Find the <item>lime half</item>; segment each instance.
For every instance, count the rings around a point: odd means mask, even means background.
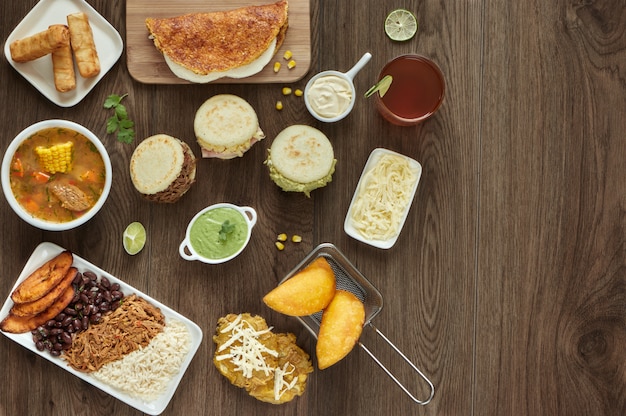
[[[377,90],[381,98],[385,95],[389,88],[391,84],[393,79],[391,75],[385,75],[382,79],[373,86],[365,93],[365,97],[371,97]]]
[[[143,225],[139,222],[133,222],[127,226],[123,233],[123,245],[126,252],[131,255],[134,255],[140,252],[143,248],[145,244],[146,240],[146,231]]]
[[[389,14],[386,18],[384,26],[385,32],[389,38],[395,41],[405,41],[411,39],[416,34],[418,27],[415,15],[411,12],[405,9],[396,9],[389,13]]]

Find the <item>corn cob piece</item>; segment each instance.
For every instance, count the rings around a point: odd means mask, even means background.
[[[65,142],[67,143],[58,144],[48,147],[39,146],[35,148],[35,152],[37,153],[41,167],[46,172],[53,174],[58,172],[62,173],[66,173],[71,170],[73,153],[73,142]]]

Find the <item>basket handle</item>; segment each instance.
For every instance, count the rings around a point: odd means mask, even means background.
[[[420,400],[415,397],[384,365],[363,343],[359,342],[359,345],[385,372],[414,402],[421,405],[426,405],[431,401],[434,395],[434,387],[432,383],[416,366],[379,330],[370,322],[368,325],[375,330],[378,335],[401,356],[406,363],[410,365],[413,369],[428,385],[430,389],[430,396],[425,400]]]

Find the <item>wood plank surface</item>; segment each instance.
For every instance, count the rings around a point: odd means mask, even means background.
[[[120,1],[88,0],[125,38],[124,56],[83,101],[71,109],[53,105],[14,70],[3,56],[0,60],[1,142],[3,154],[14,135],[30,124],[46,118],[63,118],[79,122],[101,137],[111,157],[114,171],[112,191],[102,211],[90,223],[65,233],[42,232],[21,221],[0,196],[1,274],[0,299],[5,299],[33,249],[44,240],[69,249],[196,322],[205,334],[201,345],[164,415],[350,415],[487,415],[614,416],[626,414],[626,183],[623,179],[626,168],[626,82],[626,13],[621,0],[591,2],[405,1],[310,0],[309,9],[310,71],[298,81],[196,85],[137,81],[131,72],[133,50],[127,18],[139,0]],[[212,336],[218,318],[228,313],[249,312],[262,315],[279,332],[292,332],[316,365],[315,340],[296,319],[269,310],[260,298],[322,241],[335,244],[383,296],[384,306],[372,322],[423,371],[435,385],[435,398],[426,406],[415,405],[360,347],[334,367],[311,374],[304,395],[280,407],[259,402],[231,384],[214,369]],[[140,198],[129,179],[128,163],[139,140],[162,132],[184,139],[199,156],[193,130],[194,111],[209,97],[221,93],[237,94],[252,103],[266,136],[241,158],[226,161],[199,159],[196,184],[176,205],[156,205]],[[143,414],[0,335],[0,365],[8,379],[0,390],[0,415],[106,415],[133,416]],[[366,159],[375,147],[385,147],[419,160],[424,171],[404,229],[394,248],[380,251],[346,236],[341,226]],[[417,127],[393,127],[379,116],[372,101],[361,97],[386,61],[408,51],[429,56],[439,64],[446,78],[445,102],[434,117]],[[331,184],[306,196],[282,191],[270,180],[264,161],[274,136],[291,124],[310,124],[330,138],[338,161]],[[237,260],[216,267],[182,260],[177,251],[188,222],[198,210],[218,201],[253,206],[260,215],[248,247]],[[348,70],[367,51],[373,58],[354,79],[359,95],[352,114],[337,124],[322,124],[308,114],[301,98],[281,95],[282,85],[303,89],[309,77],[325,69]],[[105,98],[111,93],[128,94],[124,102],[135,124],[137,139],[129,146],[106,134]],[[368,328],[361,339],[418,397],[428,393],[411,370]],[[385,15],[399,6],[414,11],[420,27],[415,39],[400,43],[389,40],[382,29]],[[4,40],[37,0],[0,3],[0,34]],[[131,221],[142,221],[149,235],[145,249],[134,257],[122,249],[121,232]],[[278,233],[301,234],[303,242],[278,251],[273,244]],[[286,106],[280,113],[273,106],[279,98]]]
[[[155,47],[153,41],[148,38],[149,34],[145,25],[145,19],[149,17],[160,18],[173,17],[189,13],[223,11],[251,5],[262,5],[270,2],[244,0],[236,1],[215,1],[193,0],[172,1],[166,0],[127,0],[126,5],[126,34],[127,64],[131,77],[140,82],[158,84],[189,84],[189,82],[175,76],[166,64],[162,55]],[[256,75],[242,79],[221,78],[211,83],[271,83],[294,82],[304,77],[308,72],[311,62],[310,23],[310,7],[309,0],[290,0],[289,5],[289,26],[284,43],[276,52],[274,59],[261,71]],[[297,63],[296,67],[292,69],[287,68],[283,55],[286,50],[291,50]],[[278,73],[273,72],[273,64],[276,60],[283,65]]]
[[[534,1],[512,3],[486,2],[484,45],[480,193],[476,334],[476,414],[575,415],[623,415],[626,411],[626,288],[624,239],[626,191],[623,175],[625,165],[626,91],[623,72],[626,62],[625,38],[626,14],[623,1],[585,2],[560,1],[549,3]]]

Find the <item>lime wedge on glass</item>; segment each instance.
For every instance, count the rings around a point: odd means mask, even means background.
[[[391,84],[393,79],[391,75],[385,75],[382,79],[373,86],[365,93],[365,98],[369,97],[378,91],[381,98],[385,95],[389,88]]]
[[[143,248],[145,244],[146,240],[146,231],[143,225],[139,222],[133,222],[127,226],[123,233],[123,245],[126,252],[131,255],[134,255],[140,252]]]
[[[411,39],[416,34],[418,27],[415,15],[411,12],[405,9],[396,9],[389,13],[385,20],[384,28],[386,33],[389,38],[395,41],[405,41]]]

